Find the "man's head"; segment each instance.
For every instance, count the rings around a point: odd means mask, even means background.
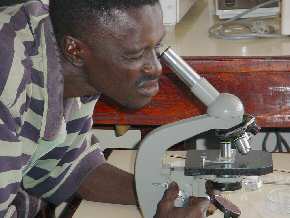
[[[88,78],[88,84],[122,105],[131,108],[140,108],[149,102],[159,89],[158,82],[162,69],[156,51],[165,33],[162,21],[162,15],[160,6],[158,0],[80,0],[50,0],[50,12],[52,21],[57,39],[65,57],[76,66],[83,69]]]

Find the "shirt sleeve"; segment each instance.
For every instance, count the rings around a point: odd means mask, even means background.
[[[18,189],[20,185],[22,174],[22,168],[23,158],[21,150],[21,144],[16,136],[14,120],[10,115],[6,107],[0,101],[0,217],[4,217],[4,216],[9,209],[11,210],[14,208],[10,206],[16,195]]]

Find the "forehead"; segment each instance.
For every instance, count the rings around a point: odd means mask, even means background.
[[[152,45],[153,46],[160,41],[165,32],[162,20],[162,15],[161,8],[159,4],[155,4],[153,5],[146,5],[139,8],[132,8],[120,10],[116,10],[112,11],[111,16],[110,22],[105,23],[102,29],[103,29],[105,33],[104,35],[108,40],[109,42],[121,47],[134,49],[136,46],[136,49]]]

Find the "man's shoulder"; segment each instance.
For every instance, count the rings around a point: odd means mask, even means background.
[[[32,39],[32,38],[28,36],[32,36],[41,22],[49,16],[48,4],[45,3],[45,1],[35,0],[31,0],[33,1],[28,1],[24,3],[20,4],[13,5],[0,7],[0,35],[7,34],[11,37],[16,36],[19,32],[18,40],[28,41]]]
[[[15,24],[15,21],[18,21],[22,20],[22,23],[25,19],[25,15],[23,12],[22,7],[23,9],[23,4],[19,4],[15,5],[9,6],[4,6],[0,7],[0,28],[1,32],[3,32],[5,28],[9,28],[10,32],[11,31],[16,29],[17,22]]]
[[[8,85],[10,86],[14,85],[20,86],[25,86],[25,83],[31,79],[30,77],[31,69],[33,64],[30,58],[32,56],[36,57],[38,51],[40,35],[36,31],[42,20],[48,16],[48,6],[41,1],[27,1],[29,2],[5,7],[0,7],[0,79],[0,95],[2,95],[4,87]]]
[[[6,54],[10,52],[14,52],[21,48],[21,46],[16,46],[18,42],[28,41],[33,39],[33,35],[31,29],[29,29],[29,18],[25,9],[25,8],[24,4],[16,4],[18,5],[14,5],[5,7],[0,7],[0,42],[1,50],[5,52]]]
[[[25,49],[21,38],[26,37],[26,33],[20,37],[21,26],[24,30],[27,23],[23,9],[23,4],[20,4],[7,7],[1,7],[0,10],[0,73],[0,94],[1,100],[9,98],[15,93],[8,93],[8,90],[17,89],[17,87],[13,89],[22,76],[24,71],[23,62],[25,59]]]

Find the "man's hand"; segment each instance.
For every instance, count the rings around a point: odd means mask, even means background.
[[[156,214],[155,214],[154,218],[204,218],[209,205],[209,201],[205,198],[190,197],[189,201],[188,206],[183,208],[175,207],[174,204],[175,199],[178,197],[179,188],[177,184],[173,182],[173,183],[170,184],[168,188],[165,192],[162,199],[161,200],[158,205]]]

